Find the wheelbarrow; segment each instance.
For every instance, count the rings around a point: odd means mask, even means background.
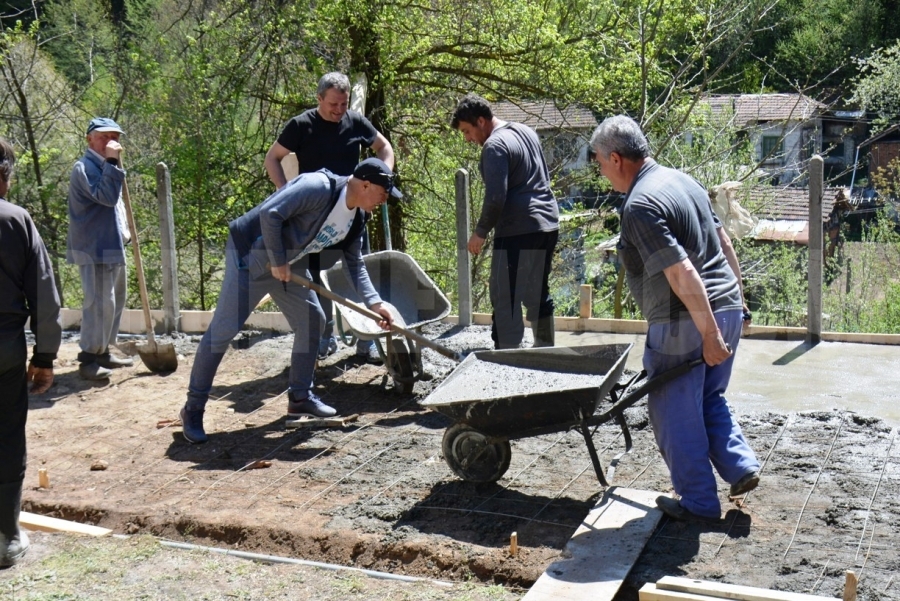
[[[464,359],[448,377],[420,404],[455,420],[444,432],[442,447],[444,459],[455,474],[464,480],[472,482],[497,482],[511,465],[511,440],[577,429],[583,436],[598,480],[603,487],[609,485],[593,442],[593,433],[599,425],[614,419],[623,433],[626,449],[611,461],[609,472],[610,480],[618,460],[632,449],[632,440],[623,412],[643,398],[647,393],[680,376],[702,362],[702,358],[687,362],[646,381],[646,372],[642,371],[625,383],[619,383],[632,344],[609,344],[578,347],[558,347],[474,352]],[[612,405],[602,413],[597,413],[598,406],[609,395]]]
[[[368,254],[363,257],[371,282],[383,301],[392,304],[404,323],[406,329],[420,334],[423,326],[440,320],[447,316],[452,308],[450,302],[412,257],[404,253],[389,250]],[[394,336],[379,327],[377,323],[357,310],[342,304],[336,304],[337,312],[336,319],[340,335],[344,338],[348,329],[354,337],[364,340],[373,340],[399,392],[409,392],[414,382],[428,377],[423,368],[421,350],[422,344],[411,337]],[[337,295],[359,303],[359,297],[343,270],[341,261],[322,273],[323,282],[330,291]]]

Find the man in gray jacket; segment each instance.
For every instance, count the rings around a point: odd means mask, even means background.
[[[524,333],[522,305],[526,307],[526,317],[532,325],[535,347],[553,346],[555,339],[553,315],[554,304],[549,292],[548,280],[558,236],[558,206],[550,187],[549,173],[537,133],[523,124],[502,121],[493,115],[490,104],[480,96],[469,94],[459,102],[451,120],[451,127],[461,130],[466,140],[482,147],[480,169],[485,189],[485,196],[480,218],[468,242],[468,250],[476,255],[481,252],[488,233],[493,229],[494,237],[491,261],[490,297],[493,308],[492,337],[497,349],[516,348],[521,344]]]
[[[183,434],[190,443],[203,443],[208,439],[203,425],[203,415],[216,371],[229,344],[264,295],[269,294],[285,315],[294,332],[288,392],[288,416],[330,417],[336,414],[335,409],[327,405],[312,391],[314,372],[320,338],[325,326],[325,316],[314,291],[290,280],[292,273],[311,279],[308,267],[311,258],[320,253],[342,252],[344,272],[368,307],[383,316],[382,327],[389,328],[392,320],[370,280],[361,253],[361,233],[369,213],[386,201],[389,194],[399,198],[403,196],[393,185],[393,173],[382,160],[371,158],[358,164],[350,177],[336,176],[326,170],[300,174],[256,207],[230,223],[226,252],[226,267],[218,303],[210,325],[201,339],[192,369],[186,403],[181,411]]]
[[[109,348],[116,340],[126,295],[126,270],[124,246],[130,239],[121,194],[125,173],[120,164],[121,145],[118,137],[124,133],[114,120],[100,117],[90,120],[86,136],[88,148],[83,157],[74,165],[70,177],[68,200],[69,227],[67,245],[67,262],[78,265],[84,295],[81,330],[79,361],[79,374],[87,380],[103,380],[109,377],[112,369],[134,364],[132,358],[119,358],[110,354]]]

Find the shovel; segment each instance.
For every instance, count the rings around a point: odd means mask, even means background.
[[[421,345],[432,349],[444,356],[459,362],[464,359],[463,355],[436,343],[429,339],[411,330],[404,328],[405,324],[399,314],[393,306],[385,302],[391,312],[394,322],[391,327],[390,331],[406,337]],[[322,296],[349,308],[379,323],[383,318],[379,313],[334,293],[330,290],[296,274],[291,273],[291,280],[295,283],[311,289]]]
[[[137,232],[132,209],[127,185],[127,181],[123,180],[122,195],[130,233],[135,265],[136,276],[139,284],[140,294],[148,340],[147,344],[135,346],[137,351],[146,367],[153,372],[171,372],[176,370],[178,365],[177,355],[173,345],[169,343],[158,345],[155,339],[151,317],[147,289],[142,264]]]

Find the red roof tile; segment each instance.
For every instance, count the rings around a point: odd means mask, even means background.
[[[741,128],[753,123],[773,121],[805,121],[826,110],[827,105],[801,94],[742,94],[740,95],[709,95],[705,99],[714,114],[719,115],[728,111],[733,113],[735,125]]]
[[[809,189],[792,187],[788,188],[769,186],[755,186],[747,190],[745,198],[741,199],[741,204],[759,218],[778,220],[788,220],[807,221],[809,214]],[[836,202],[847,200],[846,188],[839,187],[827,188],[823,191],[823,221],[828,219],[834,208]]]
[[[502,120],[522,123],[531,127],[537,131],[551,129],[578,129],[587,128],[594,129],[597,125],[597,120],[589,109],[580,105],[571,105],[560,107],[552,101],[524,102],[499,102],[491,104],[493,115]]]

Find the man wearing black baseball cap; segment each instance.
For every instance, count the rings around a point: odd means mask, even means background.
[[[126,282],[125,245],[130,239],[121,193],[125,175],[120,163],[122,148],[118,138],[125,133],[113,119],[98,116],[89,122],[86,135],[88,148],[84,155],[74,166],[71,173],[68,197],[69,224],[67,246],[67,261],[78,266],[84,295],[82,314],[79,361],[79,374],[87,380],[103,380],[109,378],[112,369],[132,365],[132,358],[120,358],[110,354],[109,346],[115,343],[126,298]]]
[[[361,252],[361,233],[371,212],[386,201],[389,195],[401,199],[402,193],[394,187],[394,173],[381,159],[371,158],[358,164],[350,177],[337,176],[325,169],[297,176],[256,207],[230,223],[224,276],[221,291],[211,323],[201,339],[192,368],[186,402],[180,413],[184,437],[191,443],[203,443],[208,439],[203,424],[204,411],[218,366],[231,342],[260,300],[268,293],[283,312],[294,332],[288,391],[288,416],[331,417],[337,411],[323,402],[313,391],[313,379],[320,338],[327,319],[313,290],[291,281],[292,273],[310,279],[309,264],[318,264],[317,255],[339,256],[343,261],[344,273],[366,305],[383,317],[382,326],[389,329],[392,317],[370,281]]]

